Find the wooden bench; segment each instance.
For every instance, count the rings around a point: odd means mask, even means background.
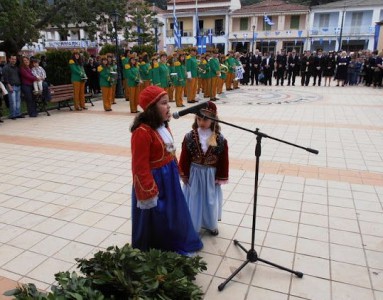
[[[54,86],[54,85],[50,86],[49,88],[51,95],[51,99],[48,103],[57,103],[57,109],[61,109],[63,107],[68,107],[71,111],[73,110],[70,104],[71,101],[73,101],[73,94],[74,92],[72,84],[66,84],[62,85],[58,85]],[[49,117],[50,115],[47,109],[47,102],[42,99],[41,95],[35,95],[35,99],[38,111],[42,112],[46,112]],[[92,93],[85,93],[85,99],[86,103],[90,103],[93,107],[92,97]]]

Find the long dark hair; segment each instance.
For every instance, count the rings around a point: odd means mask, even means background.
[[[220,122],[218,122],[211,120],[212,121],[210,127],[211,130],[217,134],[219,134],[221,130],[219,123]],[[197,116],[196,114],[194,122],[192,125],[192,129],[196,130],[198,129]],[[218,116],[214,116],[215,119],[219,120]]]
[[[168,122],[166,121],[164,122],[158,111],[157,107],[155,104],[151,104],[145,111],[138,114],[135,118],[131,127],[131,132],[138,128],[141,124],[145,124],[149,126],[153,129],[157,129],[158,128],[164,123],[167,128],[168,126]]]

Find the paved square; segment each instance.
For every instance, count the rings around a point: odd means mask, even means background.
[[[299,299],[330,299],[383,300],[383,90],[363,87],[264,87],[246,86],[222,96],[217,102],[219,117],[223,120],[251,130],[258,128],[267,135],[306,147],[319,150],[319,155],[267,138],[262,138],[262,147],[255,238],[255,249],[260,257],[304,273],[304,277],[300,279],[289,273],[258,262],[248,264],[220,293],[217,288],[246,258],[246,254],[232,241],[236,238],[247,250],[251,244],[256,135],[222,124],[222,131],[229,143],[230,159],[230,183],[224,186],[224,209],[219,236],[203,235],[204,249],[199,253],[208,264],[208,270],[198,276],[197,283],[204,289],[206,300]],[[32,282],[42,289],[48,289],[54,281],[55,272],[75,269],[75,257],[89,257],[94,253],[111,245],[123,245],[131,240],[130,200],[131,184],[130,128],[134,115],[129,113],[129,103],[121,99],[113,107],[113,112],[104,112],[101,101],[96,101],[95,106],[80,112],[52,111],[50,118],[41,113],[39,117],[5,121],[0,127],[0,289],[1,293],[15,284],[11,280],[23,283]],[[179,150],[184,134],[192,128],[193,116],[188,115],[170,123]],[[177,110],[172,102],[172,111]]]

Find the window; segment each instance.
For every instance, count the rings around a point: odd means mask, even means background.
[[[361,12],[352,12],[352,15],[351,26],[361,26],[362,24],[363,13]]]
[[[249,26],[248,28],[249,18],[240,18],[240,29],[241,31],[246,30],[248,30]]]
[[[329,23],[330,15],[328,14],[320,14],[319,17],[319,27],[325,27],[325,28],[329,27]]]
[[[291,15],[290,24],[290,29],[299,29],[300,17],[299,15],[293,15],[292,17]]]

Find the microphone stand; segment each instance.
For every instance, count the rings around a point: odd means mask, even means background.
[[[203,117],[211,120],[217,122],[221,123],[246,131],[253,133],[257,136],[257,141],[255,149],[256,162],[255,167],[254,192],[253,212],[252,221],[252,225],[251,248],[247,250],[235,239],[233,244],[240,247],[247,255],[246,260],[222,283],[218,286],[218,290],[222,291],[228,282],[240,272],[249,262],[254,263],[258,261],[262,262],[288,272],[295,274],[298,278],[302,278],[304,274],[301,272],[290,269],[261,258],[258,255],[254,247],[255,243],[256,216],[257,202],[258,183],[259,169],[259,164],[261,153],[261,142],[262,138],[267,138],[299,148],[300,148],[314,154],[318,154],[320,152],[314,149],[308,148],[301,146],[279,139],[270,136],[261,132],[257,127],[255,131],[214,118],[206,115],[200,111],[200,113]]]

